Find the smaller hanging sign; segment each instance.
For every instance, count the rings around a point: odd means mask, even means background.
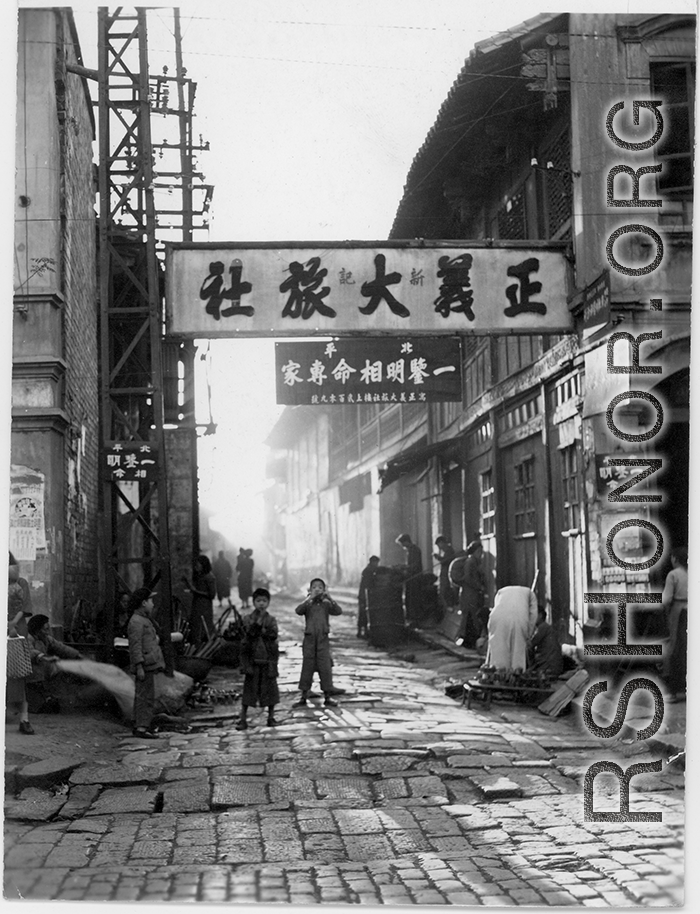
[[[275,351],[277,403],[287,405],[318,405],[364,403],[404,403],[462,401],[461,342],[458,337],[421,337],[342,338],[304,342],[279,342],[275,344]]]
[[[118,442],[114,441],[107,444],[104,449],[103,468],[108,478],[114,481],[145,481],[152,482],[156,480],[158,466],[156,448],[152,443],[145,441],[138,441]]]

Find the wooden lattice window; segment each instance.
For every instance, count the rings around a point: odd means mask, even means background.
[[[515,484],[514,488],[515,500],[515,510],[514,515],[516,536],[535,532],[536,513],[535,506],[535,474],[534,457],[530,456],[514,466],[514,472]]]

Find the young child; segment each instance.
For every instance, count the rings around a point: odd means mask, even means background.
[[[325,582],[318,577],[310,582],[309,596],[295,609],[296,614],[305,616],[305,631],[302,648],[302,666],[299,683],[301,698],[292,706],[302,707],[307,705],[314,672],[318,672],[322,690],[325,697],[324,705],[336,707],[338,703],[333,698],[332,665],[329,636],[329,615],[342,615],[342,608],[327,594]]]
[[[166,668],[158,634],[152,619],[154,606],[153,597],[157,594],[144,587],[134,591],[129,600],[129,608],[132,614],[127,627],[131,668],[135,675],[134,722],[133,736],[146,739],[154,739],[158,736],[150,730],[155,708],[155,673]]]
[[[268,707],[267,727],[274,727],[277,723],[274,716],[275,705],[279,702],[278,671],[279,648],[278,641],[278,625],[276,620],[268,611],[270,600],[270,592],[263,588],[257,588],[252,594],[254,610],[242,619],[243,628],[241,646],[240,663],[244,678],[241,714],[236,730],[247,730],[247,711],[249,707]]]

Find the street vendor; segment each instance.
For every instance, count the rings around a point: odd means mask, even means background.
[[[527,586],[506,586],[497,591],[493,607],[488,620],[488,645],[486,664],[500,670],[525,670],[527,666],[527,651],[528,641],[535,631],[537,614],[537,602],[534,594]]]
[[[537,612],[537,623],[535,631],[529,642],[529,669],[545,673],[552,678],[556,678],[561,674],[563,667],[563,660],[561,643],[552,625],[547,622],[547,615],[544,607],[539,604]]]

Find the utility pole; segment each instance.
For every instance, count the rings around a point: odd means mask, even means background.
[[[103,6],[98,10],[99,210],[100,325],[102,437],[102,507],[103,519],[99,601],[105,608],[108,648],[113,646],[115,613],[120,597],[142,586],[160,590],[161,624],[173,630],[173,609],[166,453],[164,363],[170,354],[164,344],[162,243],[168,230],[182,233],[180,240],[191,240],[193,228],[206,228],[207,222],[194,226],[193,191],[196,183],[192,168],[192,106],[195,85],[184,78],[178,11],[176,18],[176,77],[149,74],[147,16],[145,7],[129,13],[118,7],[112,15]],[[176,114],[180,128],[176,143],[152,144],[152,117]],[[155,150],[179,150],[178,168],[164,173],[155,169]],[[181,192],[181,207],[171,210],[157,204],[156,194],[164,190],[170,195],[177,184]],[[202,201],[199,217],[208,211],[213,188],[199,183]],[[177,83],[178,108],[169,108],[169,85]],[[168,670],[172,670],[172,650],[169,639],[164,645]],[[180,217],[174,226],[162,224],[163,213]],[[192,436],[197,435],[192,414]]]

